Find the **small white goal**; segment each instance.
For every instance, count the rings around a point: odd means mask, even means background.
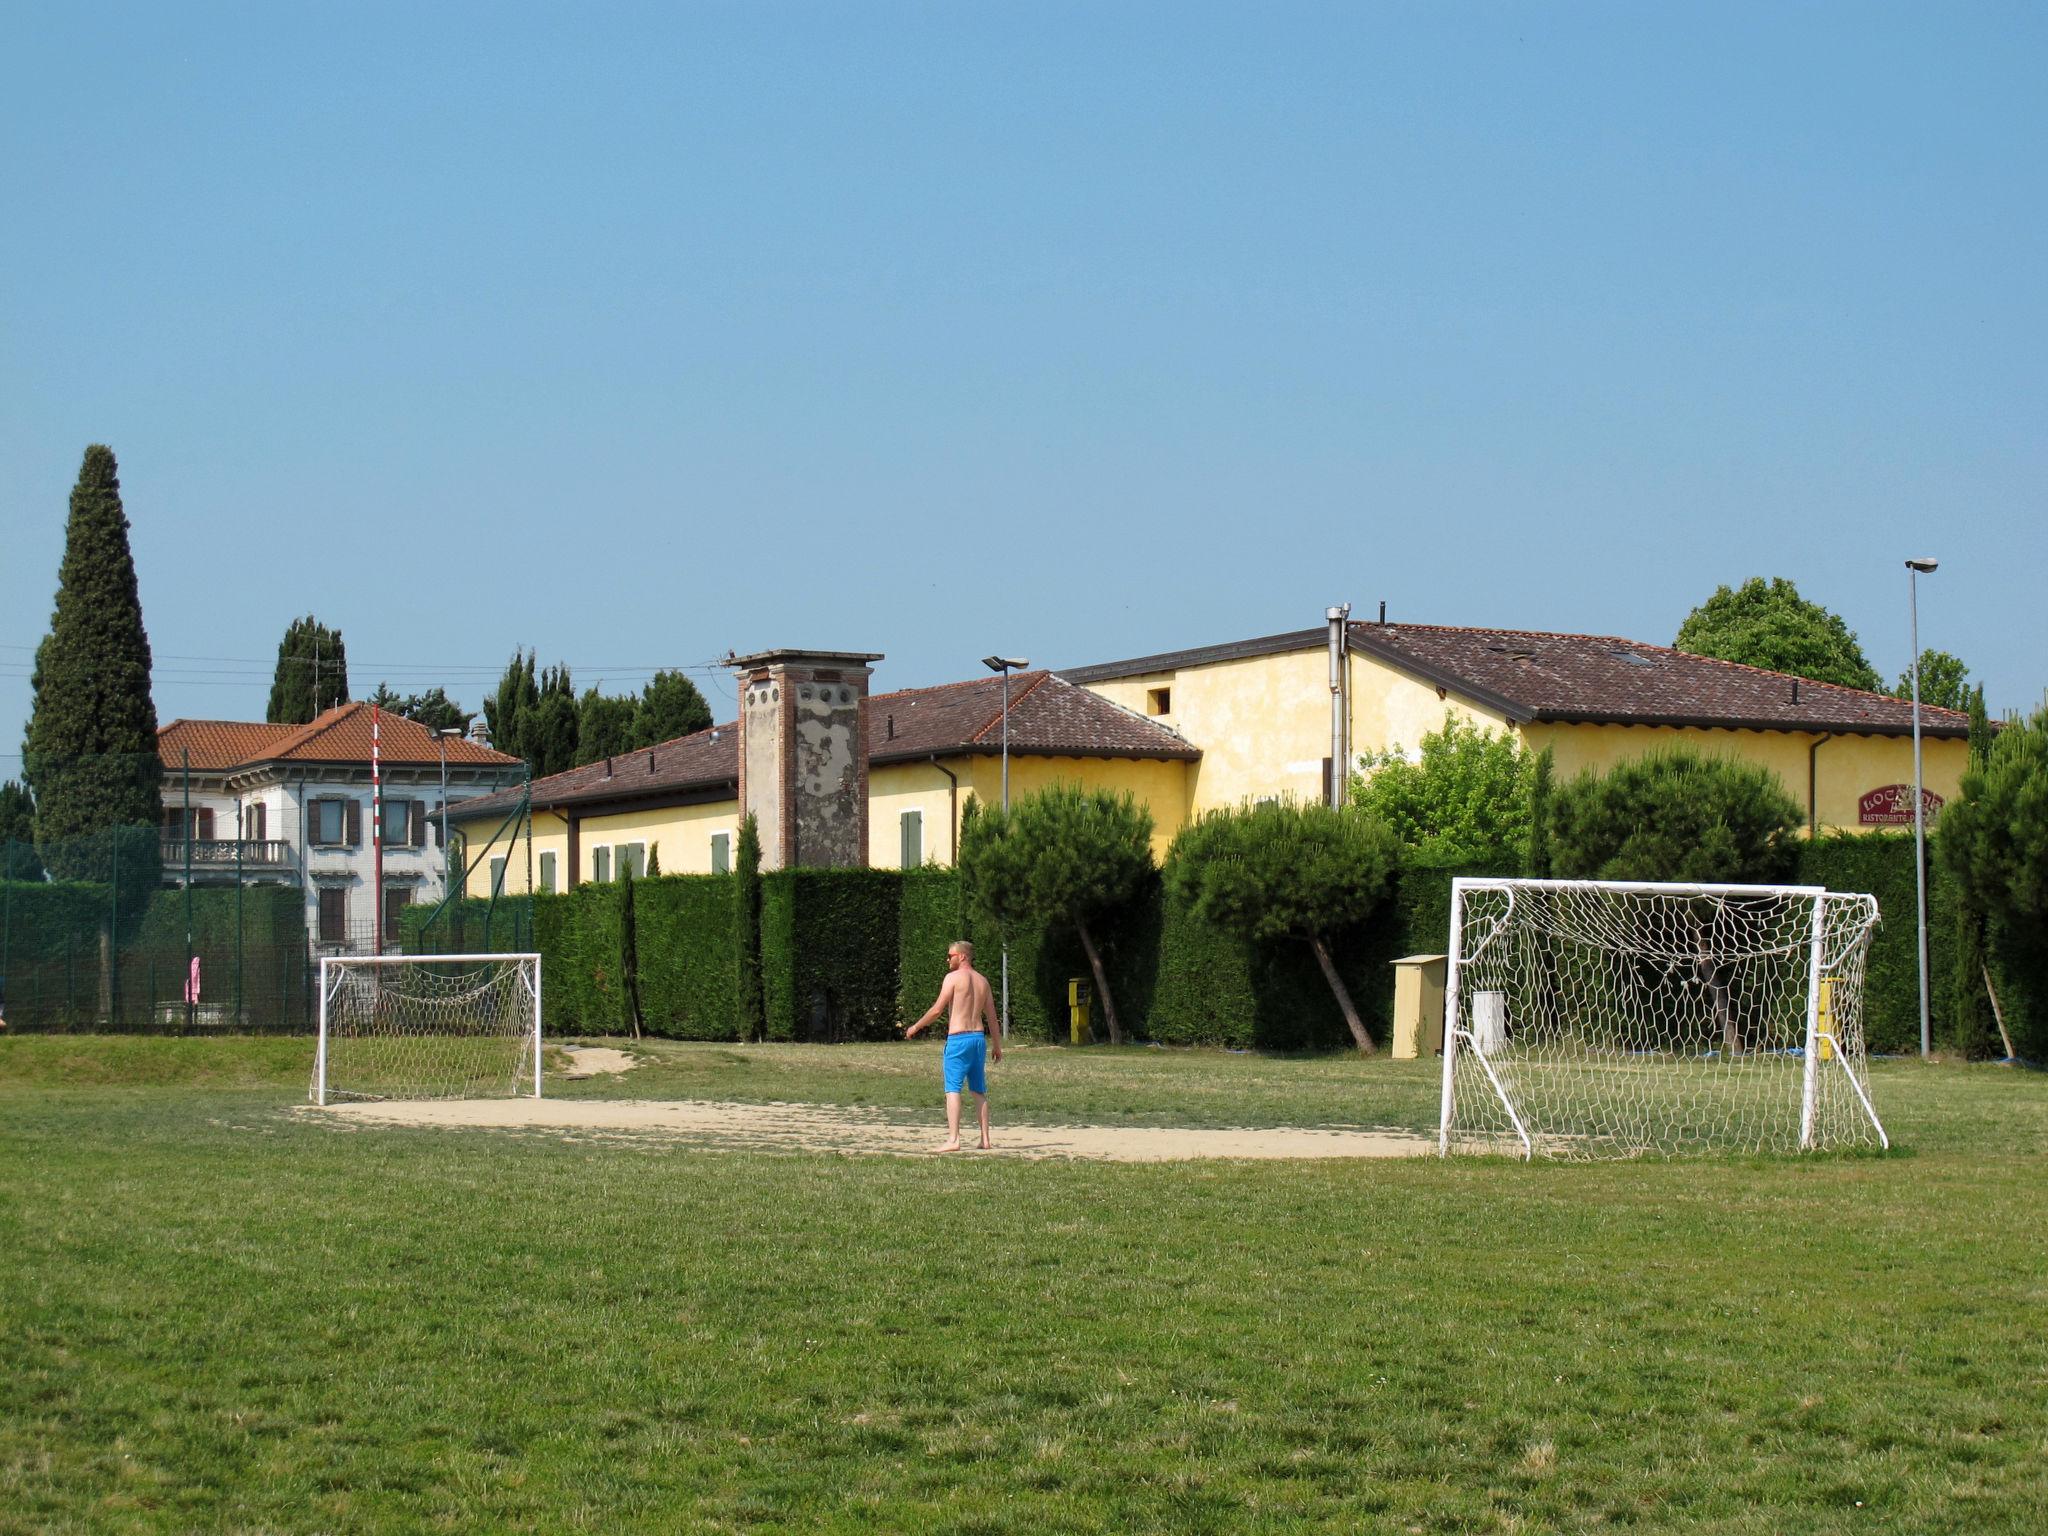
[[[541,1094],[541,966],[537,953],[323,958],[320,964],[319,1033],[309,1097],[322,1107],[333,1100],[458,1098]]]
[[[1863,1019],[1864,974],[1878,906],[1872,897],[1805,887],[1459,878],[1453,882],[1438,1150],[1496,1151],[1531,1157],[1584,1158],[1709,1150],[1786,1151],[1888,1143],[1868,1090]]]

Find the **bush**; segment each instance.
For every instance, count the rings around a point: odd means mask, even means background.
[[[762,878],[762,969],[769,1039],[817,1042],[888,1038],[896,1034],[901,877],[897,872],[865,869],[779,870]]]
[[[1763,766],[1677,749],[1622,762],[1602,777],[1589,769],[1555,792],[1551,808],[1551,860],[1559,878],[1727,883],[1784,883],[1798,855],[1794,833],[1803,818],[1775,774]]]
[[[651,1035],[696,1040],[734,1040],[737,984],[734,950],[734,877],[730,875],[671,875],[637,881],[639,985],[644,1027]]]

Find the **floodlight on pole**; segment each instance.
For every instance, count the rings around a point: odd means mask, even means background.
[[[1909,606],[1912,694],[1912,729],[1914,768],[1914,823],[1917,913],[1916,950],[1919,998],[1920,1050],[1923,1061],[1931,1056],[1931,1019],[1929,1003],[1924,788],[1921,729],[1920,674],[1921,653],[1917,633],[1917,576],[1936,572],[1939,562],[1932,558],[1909,558],[1904,562],[1909,574]]]
[[[1001,746],[1001,785],[1002,807],[1006,814],[1009,808],[1009,747],[1007,721],[1009,702],[1009,678],[1011,671],[1029,667],[1028,659],[991,655],[983,659],[984,666],[1002,675]],[[1003,938],[1001,954],[1001,1028],[1003,1038],[1007,1041],[1010,1031],[1007,940],[1006,933]]]

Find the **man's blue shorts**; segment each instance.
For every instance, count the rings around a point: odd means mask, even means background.
[[[945,1092],[960,1093],[963,1082],[976,1094],[986,1094],[985,1066],[987,1043],[985,1033],[954,1033],[948,1035],[944,1058]]]

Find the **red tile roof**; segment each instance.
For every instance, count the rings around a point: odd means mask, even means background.
[[[1433,625],[1352,623],[1348,632],[1352,648],[1501,712],[1514,722],[1605,723],[1895,735],[1912,733],[1911,702],[1611,636]],[[1060,675],[1082,684],[1323,646],[1328,632],[1318,628],[1065,670]],[[1966,714],[1922,705],[1922,735],[1945,737],[1967,736]]]
[[[1015,755],[1197,760],[1200,751],[1168,729],[1040,669],[1011,675],[1008,749]],[[728,723],[685,737],[534,781],[531,794],[536,808],[659,798],[721,798],[737,794],[738,724]],[[869,762],[878,765],[938,756],[993,755],[1002,748],[1002,678],[993,675],[960,683],[871,695],[868,700]],[[458,819],[501,812],[519,798],[515,789],[468,801],[450,812]]]
[[[254,722],[176,720],[159,729],[159,752],[167,767],[178,767],[188,751],[192,768],[219,771],[268,762],[368,763],[371,756],[371,705],[359,702],[332,707],[306,725],[278,725]],[[439,744],[426,726],[402,716],[383,711],[379,728],[379,757],[393,766],[437,765],[444,759],[450,765],[519,768],[521,760],[462,737],[448,737]]]

